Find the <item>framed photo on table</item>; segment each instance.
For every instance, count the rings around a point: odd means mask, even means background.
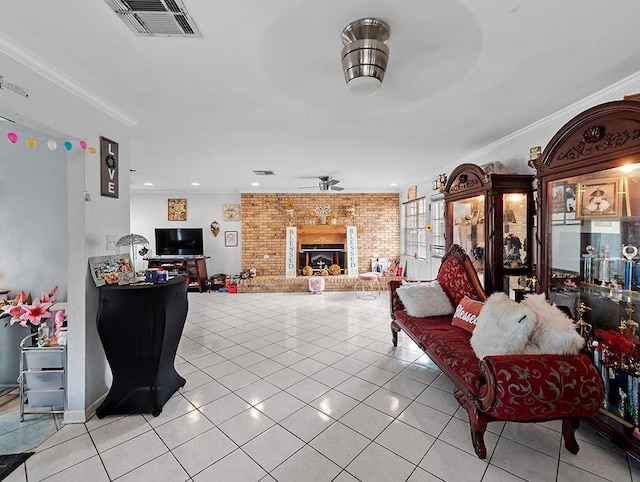
[[[621,203],[618,197],[620,183],[620,179],[602,179],[578,184],[576,218],[604,218],[619,217],[621,212],[620,208]]]
[[[238,232],[236,231],[225,231],[225,247],[237,247],[238,245]]]

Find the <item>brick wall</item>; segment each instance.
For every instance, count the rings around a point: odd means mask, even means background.
[[[371,271],[370,258],[375,253],[384,258],[399,260],[400,254],[400,218],[399,195],[390,193],[330,194],[301,194],[269,193],[253,194],[247,193],[241,195],[242,228],[242,269],[256,268],[258,276],[276,276],[285,274],[285,228],[287,224],[285,209],[285,201],[293,201],[295,212],[293,225],[303,225],[305,221],[305,214],[314,211],[317,203],[326,201],[338,215],[338,224],[352,224],[346,222],[346,207],[352,203],[355,207],[355,223],[358,227],[358,260],[360,272]]]

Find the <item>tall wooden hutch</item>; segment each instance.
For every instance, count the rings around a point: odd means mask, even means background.
[[[537,171],[539,198],[539,213],[537,235],[538,264],[537,275],[541,288],[554,303],[565,306],[571,310],[602,374],[606,395],[600,414],[589,420],[613,441],[628,450],[640,455],[640,406],[638,388],[640,372],[640,344],[636,335],[640,312],[640,136],[640,102],[627,100],[610,102],[590,108],[572,119],[557,132],[534,163]],[[623,353],[606,340],[623,335],[626,345]]]
[[[447,249],[453,244],[461,245],[473,261],[481,281],[486,292],[504,291],[509,292],[510,287],[519,286],[523,290],[526,284],[526,278],[532,275],[532,242],[531,238],[533,213],[533,176],[513,174],[486,174],[484,170],[477,165],[466,163],[455,168],[449,176],[444,192],[447,224]]]

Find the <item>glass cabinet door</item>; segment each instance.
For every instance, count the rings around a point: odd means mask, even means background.
[[[527,216],[528,210],[527,195],[522,193],[509,193],[503,195],[503,204],[504,208],[503,221],[503,242],[504,248],[503,261],[504,270],[527,268],[529,264],[527,248],[528,224]]]
[[[530,225],[528,221],[529,206],[527,193],[507,193],[502,196],[503,214],[502,234],[503,244],[503,254],[502,258],[504,278],[504,290],[512,299],[519,300],[524,296],[526,290],[530,288],[527,274],[522,274],[528,272],[532,262],[528,248],[528,240]]]
[[[547,189],[550,225],[549,230],[551,285],[564,285],[579,281],[584,286],[636,292],[640,289],[640,259],[637,254],[640,243],[640,163],[587,175],[571,177],[549,182]]]
[[[637,343],[637,328],[640,321],[640,255],[640,164],[634,164],[593,173],[550,181],[547,185],[547,212],[550,220],[549,233],[549,260],[551,272],[549,299],[559,306],[566,306],[578,321],[579,330],[587,340],[587,347],[591,347],[592,342],[612,333],[619,337],[623,335]],[[602,370],[605,387],[605,399],[602,413],[612,416],[619,422],[636,428],[640,425],[637,384],[640,373],[640,363],[632,356],[618,356],[615,351],[594,351],[594,361]]]
[[[459,245],[464,249],[471,259],[478,274],[480,281],[484,284],[485,230],[485,196],[481,195],[470,198],[452,202],[453,216],[453,237],[452,242]]]

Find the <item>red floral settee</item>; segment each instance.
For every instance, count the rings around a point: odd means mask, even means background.
[[[588,356],[581,353],[576,355],[519,354],[488,356],[481,360],[477,358],[470,344],[471,332],[451,325],[452,315],[417,318],[408,315],[396,291],[402,282],[395,280],[389,282],[392,321],[391,325],[393,346],[397,346],[398,332],[402,331],[418,345],[454,384],[454,396],[468,412],[472,440],[477,456],[483,460],[487,455],[483,437],[489,421],[538,422],[562,418],[562,433],[567,450],[575,454],[580,449],[574,434],[579,425],[579,418],[595,414],[601,407],[604,392],[601,377]],[[437,280],[455,308],[465,295],[476,300],[484,301],[486,297],[470,260],[460,246],[453,245],[443,258]]]

